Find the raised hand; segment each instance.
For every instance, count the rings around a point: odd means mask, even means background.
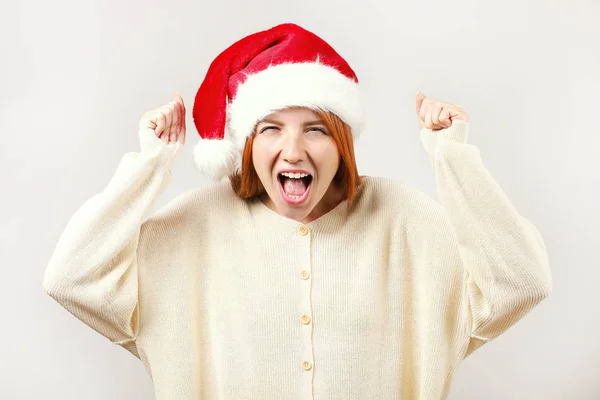
[[[453,120],[462,120],[468,123],[468,116],[465,111],[461,106],[435,100],[428,98],[420,92],[416,96],[416,112],[419,119],[419,123],[420,129],[426,128],[434,130],[439,130],[447,128],[451,126]]]
[[[166,143],[173,142],[185,143],[186,130],[185,115],[186,111],[182,97],[178,94],[174,94],[172,101],[159,108],[146,112],[139,121],[139,129],[151,130],[155,135]]]

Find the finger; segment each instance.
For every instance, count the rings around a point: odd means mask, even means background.
[[[156,125],[155,132],[156,136],[162,139],[162,135],[166,127],[166,120],[165,116],[162,112],[158,112],[156,116],[153,120],[153,121]]]
[[[179,93],[175,93],[173,96],[173,101],[174,101],[182,106],[184,106],[184,102],[182,97]]]
[[[424,108],[424,115],[425,127],[429,129],[432,129],[433,125],[432,120],[431,110],[431,106],[430,104],[426,104]]]
[[[140,118],[139,123],[139,128],[144,129],[150,129],[154,131],[154,130],[156,126],[154,113],[149,111],[149,112],[144,113]]]
[[[445,127],[449,127],[453,124],[452,123],[450,116],[450,112],[449,108],[445,107],[443,107],[439,118],[440,124],[444,126]]]
[[[182,144],[184,144],[185,140],[186,130],[186,111],[185,107],[182,102],[181,104],[180,111],[181,112],[180,125],[179,133],[177,137],[177,141]]]
[[[173,132],[175,137],[174,140],[177,140],[177,136],[178,136],[181,130],[181,126],[183,125],[183,120],[185,116],[184,113],[184,103],[182,97],[178,93],[174,93],[172,98],[172,102],[168,103],[173,105]]]
[[[435,108],[435,104],[431,103],[430,104],[425,107],[427,107],[426,118],[425,124],[428,129],[436,130],[440,130],[444,128],[445,127],[435,122],[434,121],[434,117],[439,114],[438,113]]]
[[[169,126],[167,134],[167,142],[171,141],[175,131],[175,127],[174,118],[176,117],[175,108],[175,104],[174,102],[170,102],[167,106],[168,111],[167,118],[169,122]]]
[[[443,106],[441,107],[448,107],[448,108],[460,110],[464,112],[464,108],[460,105],[454,104],[449,103],[440,101],[439,103]]]
[[[182,96],[178,93],[174,93],[173,98],[174,103],[175,102],[176,106],[175,110],[177,117],[177,122],[175,130],[175,136],[174,140],[180,141],[180,137],[182,130],[182,128],[185,129],[185,109],[184,102]]]
[[[446,127],[440,120],[440,115],[442,111],[442,107],[439,103],[435,103],[432,107],[432,129],[435,130],[440,130],[446,128]]]
[[[159,109],[163,116],[164,114],[165,122],[165,127],[163,132],[162,133],[161,138],[163,138],[163,135],[167,143],[168,143],[172,127],[172,112],[171,105],[170,104],[163,106]]]
[[[170,140],[171,142],[175,142],[180,128],[180,121],[179,123],[180,117],[179,105],[177,102],[173,102],[172,113],[172,120],[171,127]]]
[[[417,114],[419,114],[424,100],[426,97],[423,93],[419,92],[418,92],[416,96],[416,110]]]
[[[446,128],[442,125],[439,125],[432,123],[432,127],[429,129],[436,130],[440,130]]]
[[[428,101],[423,101],[419,110],[418,113],[419,118],[424,122],[425,122],[427,110],[427,105],[428,107],[429,103]]]
[[[439,103],[435,103],[432,107],[432,109],[431,116],[433,125],[437,126],[437,127],[441,126],[439,118],[442,108]]]
[[[466,114],[463,110],[452,107],[448,108],[449,113],[449,117],[451,121],[458,119],[466,120]]]

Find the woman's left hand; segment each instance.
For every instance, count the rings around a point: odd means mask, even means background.
[[[419,123],[420,129],[426,128],[434,130],[439,130],[447,128],[451,126],[453,120],[462,120],[468,123],[468,116],[461,106],[438,101],[428,98],[420,92],[416,95],[416,112],[419,119]]]

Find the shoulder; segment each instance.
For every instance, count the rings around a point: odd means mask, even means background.
[[[435,237],[439,236],[446,237],[451,231],[447,213],[440,203],[421,190],[390,178],[378,177],[365,177],[363,190],[361,192],[361,203],[368,204],[378,209],[384,210],[396,224],[400,225],[400,229],[416,233],[421,237]]]
[[[363,179],[364,188],[361,194],[368,202],[379,202],[392,209],[402,213],[412,213],[431,212],[435,213],[444,212],[441,204],[419,189],[410,186],[405,183],[397,181],[391,178],[366,176]]]
[[[182,227],[183,224],[191,223],[195,224],[205,222],[212,217],[223,215],[231,215],[235,213],[236,208],[245,207],[245,201],[236,196],[227,180],[222,182],[214,183],[204,187],[190,189],[180,194],[165,205],[160,208],[148,218],[144,224],[147,227],[154,225],[169,224],[175,227]]]

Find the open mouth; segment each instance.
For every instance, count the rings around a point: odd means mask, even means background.
[[[308,197],[313,179],[312,175],[308,174],[281,173],[277,175],[282,196],[287,203],[295,205],[303,203]]]

